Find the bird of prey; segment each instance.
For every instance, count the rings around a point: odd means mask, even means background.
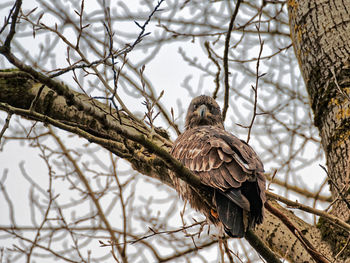
[[[263,205],[266,200],[265,193],[266,181],[262,162],[252,148],[246,143],[225,130],[219,105],[209,96],[202,95],[193,99],[190,104],[187,113],[184,132],[176,139],[171,152],[172,156],[178,160],[200,178],[201,182],[210,189],[215,207],[214,209],[204,202],[198,191],[184,182],[173,174],[171,176],[175,187],[184,200],[188,201],[192,207],[204,213],[210,221],[216,224],[221,222],[228,236],[240,238],[244,236],[247,229],[254,228],[256,224],[262,223],[264,214]]]

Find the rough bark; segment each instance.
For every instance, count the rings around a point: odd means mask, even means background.
[[[348,222],[350,221],[349,191],[350,187],[350,70],[350,1],[330,0],[309,1],[304,0],[302,1],[289,1],[289,10],[291,34],[295,50],[310,99],[310,103],[314,113],[314,121],[319,130],[326,156],[330,186],[333,198],[337,200],[333,206],[331,213]],[[345,246],[349,234],[336,228],[323,220],[319,221],[319,226],[322,231],[323,238],[331,244],[335,255]],[[340,255],[339,259],[350,263],[350,249],[348,246]]]
[[[145,175],[158,179],[170,186],[173,186],[168,173],[168,167],[174,170],[191,184],[196,185],[196,180],[189,180],[184,177],[185,171],[173,164],[167,158],[172,142],[156,133],[152,137],[148,130],[138,122],[122,112],[111,111],[108,106],[92,99],[85,95],[71,90],[67,91],[75,97],[69,105],[65,97],[46,87],[39,94],[39,91],[43,85],[34,81],[32,76],[26,73],[17,71],[0,72],[0,109],[31,119],[47,123],[76,134],[90,141],[100,145],[124,159],[130,162],[134,169]],[[314,262],[297,239],[280,220],[266,211],[266,218],[263,224],[257,228],[256,233],[272,250],[289,259],[293,262]],[[322,253],[330,258],[331,252],[330,248],[326,243],[321,241],[319,229],[301,220],[292,213],[275,203],[273,205],[283,212],[314,245]],[[79,101],[80,107],[73,102]]]

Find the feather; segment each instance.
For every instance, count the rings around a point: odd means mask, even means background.
[[[184,161],[184,165],[190,169],[190,170],[195,171],[195,163],[192,161],[194,160],[188,159],[185,158]]]
[[[239,182],[243,182],[247,180],[247,175],[235,161],[234,160],[229,163],[225,164],[226,169],[228,170],[232,178]]]
[[[222,144],[222,140],[221,140],[218,138],[213,137],[215,138],[210,138],[210,141],[209,141],[211,148],[220,148]]]
[[[201,154],[202,156],[206,156],[212,149],[211,145],[208,143],[206,143],[204,147],[202,149]]]
[[[198,156],[194,159],[193,160],[192,162],[194,163],[194,167],[193,171],[199,171],[197,172],[204,171],[203,168],[202,170],[203,161],[200,155]]]
[[[232,159],[229,155],[224,153],[219,147],[217,150],[217,152],[219,157],[222,161],[226,162],[230,162]]]
[[[250,211],[250,204],[247,198],[243,195],[242,194],[241,189],[237,188],[232,188],[222,193],[221,193],[240,207],[247,211]]]
[[[174,155],[177,156],[177,159],[184,159],[186,152],[187,145],[186,144],[184,145],[180,144],[179,147],[177,147],[174,151]]]
[[[200,147],[196,147],[191,149],[190,148],[189,154],[189,158],[192,159],[196,158],[201,152],[202,149]]]
[[[244,236],[245,230],[243,220],[243,209],[218,192],[219,191],[215,191],[215,200],[220,221],[221,221],[224,226],[225,231],[228,235],[232,237],[236,237],[240,238]]]
[[[229,170],[223,165],[219,167],[220,168],[213,172],[213,177],[221,177],[225,179],[225,181],[227,181],[229,185],[229,189],[230,188],[232,187],[237,188],[241,186],[241,183],[236,180],[235,179],[231,174]]]
[[[219,158],[216,150],[215,149],[211,149],[209,153],[209,167],[212,169],[216,169],[222,165],[223,161]]]
[[[200,156],[201,158],[201,171],[208,171],[212,169],[210,162],[210,160],[209,155],[205,155],[207,156]]]
[[[216,188],[224,190],[225,189],[229,188],[230,186],[225,179],[225,177],[219,176],[217,176],[217,174],[215,170],[212,170],[212,173],[209,173],[210,177],[210,185],[211,185]]]

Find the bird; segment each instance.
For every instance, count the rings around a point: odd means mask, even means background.
[[[252,147],[229,132],[225,130],[221,111],[217,102],[211,96],[201,95],[192,100],[187,111],[185,123],[185,131],[177,137],[173,145],[171,155],[200,178],[200,182],[210,191],[213,206],[205,202],[197,189],[181,180],[174,172],[170,173],[175,188],[182,198],[188,202],[195,209],[203,212],[212,223],[222,226],[227,235],[236,238],[243,238],[248,229],[254,229],[256,225],[263,223],[264,211],[266,181],[262,162]]]

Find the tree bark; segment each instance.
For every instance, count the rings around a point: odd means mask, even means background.
[[[350,188],[350,62],[350,1],[328,0],[310,1],[288,1],[291,35],[295,51],[306,86],[309,95],[310,103],[314,113],[314,122],[318,128],[326,156],[330,186],[333,198],[335,202],[330,212],[345,221],[350,222],[350,202],[349,198]],[[324,220],[320,220],[319,225],[324,239],[331,245],[334,252],[333,256],[343,249],[347,241],[349,234],[331,225]],[[338,260],[350,262],[350,248],[349,246],[339,255]]]

